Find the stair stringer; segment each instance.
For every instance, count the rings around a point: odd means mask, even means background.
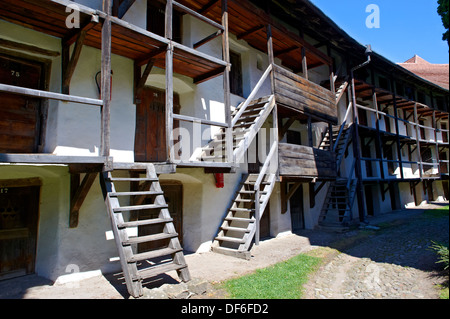
[[[134,297],[138,298],[143,295],[142,281],[147,278],[154,277],[172,270],[176,270],[181,280],[186,282],[191,279],[181,246],[161,188],[155,169],[152,164],[146,164],[146,178],[112,178],[112,172],[104,172],[100,180],[107,210],[119,255],[120,262],[128,292]],[[116,192],[114,181],[120,182],[143,181],[150,184],[147,191]],[[153,204],[145,205],[138,204],[127,206],[121,206],[118,197],[148,194],[149,192],[153,198]],[[163,230],[149,234],[130,237],[126,229],[152,224],[164,224]],[[158,218],[151,217],[132,221],[125,221],[123,213],[132,211],[137,212],[149,209],[159,209]],[[140,253],[136,253],[134,245],[165,239],[169,243],[162,248],[158,248]],[[150,266],[143,269],[138,269],[138,263],[144,261],[155,261]],[[158,257],[163,259],[158,261]]]
[[[234,159],[234,163],[240,163],[244,156],[247,150],[259,131],[273,109],[275,105],[275,95],[270,95],[268,102],[264,105],[264,109],[260,113],[259,117],[258,117],[256,122],[249,128],[248,132],[244,135],[244,139],[240,141],[233,153]]]
[[[264,190],[264,194],[260,196],[260,221],[264,213],[266,207],[269,201],[275,185],[276,179],[276,175],[274,174],[270,174],[268,179],[269,185],[265,185]],[[248,251],[250,248],[254,237],[256,232],[256,224],[254,223],[249,225],[249,231],[245,236],[244,235],[245,243],[240,245],[238,251]]]

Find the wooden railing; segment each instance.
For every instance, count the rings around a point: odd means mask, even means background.
[[[337,177],[336,162],[336,156],[334,152],[326,151],[306,146],[281,143],[279,145],[279,169],[280,175],[284,176],[307,177],[313,178],[317,177],[328,178],[332,179]]]
[[[286,70],[281,67],[274,65],[274,85],[275,95],[277,103],[318,119],[321,119],[326,122],[337,124],[338,120],[335,94],[331,91],[300,76]]]

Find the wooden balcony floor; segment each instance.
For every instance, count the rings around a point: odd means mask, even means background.
[[[19,25],[72,42],[81,29],[87,30],[84,44],[99,49],[101,48],[101,35],[102,23],[92,22],[92,17],[97,15],[102,19],[106,17],[105,13],[65,0],[2,0],[0,11],[0,18]],[[113,54],[120,55],[145,64],[150,57],[155,58],[155,66],[165,68],[165,49],[170,41],[164,38],[128,23],[116,17],[111,17],[112,27],[111,49]],[[223,73],[226,63],[220,59],[212,57],[177,43],[173,43],[174,47],[174,72],[193,78],[196,84]],[[66,19],[72,11],[65,12],[68,4],[77,4],[80,9],[80,28],[69,29],[66,25]]]

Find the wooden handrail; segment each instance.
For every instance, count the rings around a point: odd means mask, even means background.
[[[52,99],[61,101],[66,102],[70,102],[90,105],[99,106],[103,106],[103,100],[82,97],[51,92],[21,87],[10,85],[4,84],[0,84],[0,92],[3,92],[40,98]]]
[[[334,144],[333,148],[333,152],[335,152],[339,142],[341,136],[344,128],[346,124],[346,122],[350,112],[351,106],[352,103],[350,102],[347,108],[347,110],[343,121],[340,128],[336,141]],[[330,139],[332,139],[332,132],[330,132]]]
[[[208,18],[189,8],[175,1],[172,1],[173,5],[177,7],[181,10],[205,22],[215,27],[220,30],[224,31],[224,27],[220,24]]]
[[[184,115],[177,114],[173,114],[173,118],[176,120],[184,121],[186,122],[190,122],[195,123],[193,122],[198,122],[205,125],[216,126],[226,128],[228,128],[228,124],[226,123],[218,122],[205,119],[198,118]]]
[[[273,68],[272,64],[270,64],[264,73],[247,99],[244,103],[240,108],[238,112],[234,117],[232,121],[232,127],[234,127],[250,103],[255,97],[264,82],[272,70]]]
[[[259,188],[265,175],[268,168],[272,159],[278,148],[278,142],[274,142],[267,157],[256,181],[254,187],[255,190],[259,190]]]

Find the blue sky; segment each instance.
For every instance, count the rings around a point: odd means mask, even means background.
[[[338,1],[332,0],[309,0],[321,10],[349,35],[363,45],[371,44],[373,50],[395,63],[403,62],[412,57],[416,54],[432,63],[449,63],[449,48],[447,42],[441,40],[445,30],[440,17],[437,13],[437,0],[342,0]],[[366,28],[366,20],[371,13],[366,13],[366,7],[370,4],[377,5],[380,11],[380,28]]]

